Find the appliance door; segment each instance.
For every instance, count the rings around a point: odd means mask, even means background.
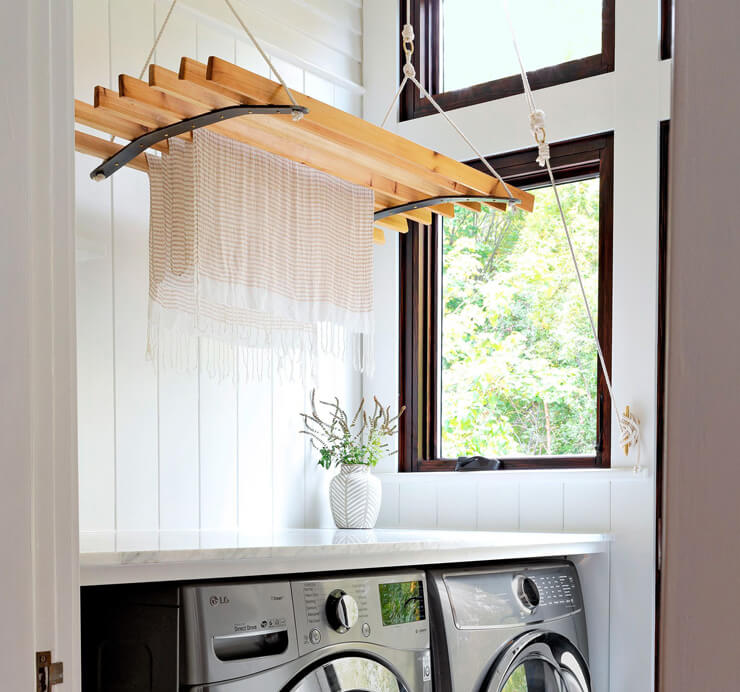
[[[283,692],[410,692],[403,682],[388,666],[373,659],[351,655],[323,661],[309,672],[303,674],[298,680],[284,688]]]
[[[515,640],[496,661],[483,688],[487,692],[591,692],[590,676],[586,662],[576,647],[564,637],[551,632],[534,631],[523,635]]]

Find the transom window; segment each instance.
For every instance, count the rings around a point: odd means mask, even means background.
[[[443,108],[450,109],[522,93],[521,78],[503,5],[497,0],[412,0],[413,21],[417,34],[415,68]],[[517,0],[509,3],[511,15],[531,85],[536,89],[614,70],[614,0]],[[402,106],[402,119],[408,119],[433,113],[433,106],[409,89]],[[405,12],[405,3],[401,3],[402,16]]]
[[[431,228],[417,228],[401,240],[401,348],[402,398],[409,410],[401,429],[401,470],[453,469],[458,457],[480,456],[501,459],[505,468],[609,466],[609,437],[608,398],[553,193],[530,151],[492,159],[493,166],[514,185],[532,190],[535,196],[535,212],[507,215],[485,208],[479,212],[458,206],[454,219],[438,219]],[[596,317],[606,360],[610,364],[611,294],[611,136],[599,136],[552,147],[552,162],[592,310]]]

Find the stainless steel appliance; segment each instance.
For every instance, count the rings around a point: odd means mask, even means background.
[[[289,581],[213,583],[181,587],[182,641],[180,687],[195,692],[345,692],[360,690],[370,692],[432,692],[432,682],[425,574],[419,571],[390,572]]]
[[[584,606],[577,571],[572,563],[565,561],[549,561],[544,563],[468,568],[435,569],[428,572],[430,616],[433,623],[432,644],[436,689],[440,692],[591,692]]]

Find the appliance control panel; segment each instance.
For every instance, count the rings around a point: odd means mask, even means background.
[[[582,598],[576,570],[570,563],[562,563],[544,566],[523,566],[519,569],[509,569],[482,571],[469,571],[445,574],[443,580],[450,599],[455,624],[458,629],[471,629],[503,627],[550,620],[579,612],[582,608]]]
[[[369,643],[406,650],[423,650],[429,648],[429,627],[427,611],[425,574],[420,570],[348,577],[295,581],[291,583],[299,651],[301,655],[328,645],[349,642]]]

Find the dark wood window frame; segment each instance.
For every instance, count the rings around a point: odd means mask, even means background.
[[[437,217],[431,226],[410,225],[409,233],[399,235],[399,380],[400,400],[407,408],[399,426],[399,472],[454,471],[456,459],[440,458],[438,432],[439,425],[438,374],[440,322],[439,316],[440,294],[439,268],[441,257],[441,221]],[[613,134],[608,133],[551,145],[551,163],[557,182],[564,183],[596,177],[600,178],[598,331],[607,367],[611,371],[613,216]],[[510,457],[502,459],[502,469],[610,468],[611,424],[609,398],[603,374],[599,367],[597,390],[597,443],[594,455],[560,456]],[[528,149],[501,156],[490,157],[489,161],[506,180],[517,186],[527,188],[545,187],[548,183],[547,175],[535,162],[536,150]],[[483,167],[479,162],[469,162],[474,166]]]
[[[413,61],[418,76],[443,109],[450,110],[523,93],[521,75],[515,75],[452,91],[440,93],[442,61],[442,31],[441,0],[411,0],[411,8],[416,37]],[[532,89],[540,89],[613,71],[615,50],[615,0],[602,0],[602,52],[594,55],[527,72]],[[436,112],[428,100],[422,99],[416,89],[406,89],[401,102],[401,121],[429,115]],[[401,25],[406,24],[405,3],[401,0]],[[401,68],[406,56],[401,51]]]
[[[675,10],[674,7],[674,0],[660,0],[660,56],[662,60],[669,59],[672,57],[673,49],[673,34]]]

